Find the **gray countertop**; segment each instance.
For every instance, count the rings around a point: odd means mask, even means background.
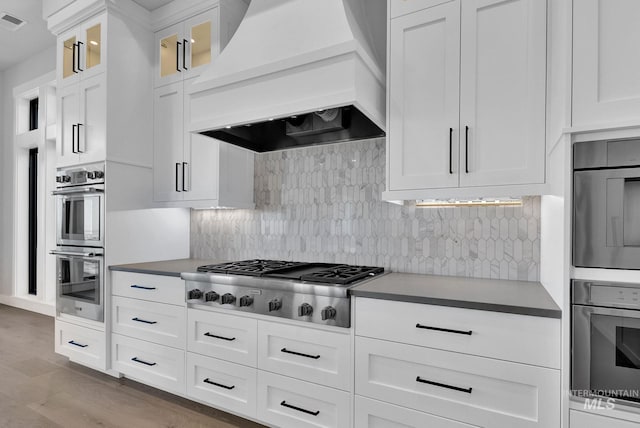
[[[109,269],[115,271],[122,271],[140,273],[180,277],[181,272],[196,272],[197,267],[199,266],[218,263],[222,263],[223,261],[203,259],[179,259],[175,260],[169,260],[153,262],[126,264],[109,266]]]
[[[561,318],[562,312],[540,282],[534,282],[482,279],[458,277],[395,273],[390,273],[350,289],[351,294],[358,297],[363,297],[456,307],[555,318]]]

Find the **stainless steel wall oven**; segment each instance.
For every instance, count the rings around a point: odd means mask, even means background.
[[[57,314],[67,314],[102,322],[104,318],[104,219],[105,215],[104,192],[104,163],[59,170],[56,177],[57,189],[52,193],[56,196],[57,249],[50,252],[57,257],[57,270],[56,283],[57,289],[56,306]]]
[[[571,389],[574,396],[587,397],[604,397],[613,398],[635,406],[640,406],[640,284],[622,283],[598,281],[572,280],[572,342]]]

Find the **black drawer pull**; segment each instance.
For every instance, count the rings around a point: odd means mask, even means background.
[[[77,346],[83,348],[85,348],[89,346],[85,344],[84,345],[76,342],[74,340],[70,340],[68,343],[72,345]]]
[[[450,329],[435,327],[428,326],[422,325],[418,323],[417,325],[416,323],[416,328],[431,330],[445,332],[459,334],[468,335],[472,335],[472,330],[465,331],[459,330]]]
[[[229,390],[231,390],[235,388],[235,385],[229,386],[214,382],[215,381],[212,381],[208,378],[207,378],[203,380],[203,382],[219,387]]]
[[[288,404],[283,400],[280,404],[281,406],[289,408],[305,413],[315,416],[316,416],[321,412],[319,411],[312,411],[308,410],[289,404]]]
[[[133,320],[131,321],[135,321],[148,324],[155,324],[158,322],[154,321],[150,321],[138,318],[139,317],[135,317],[131,319]]]
[[[427,384],[440,387],[454,390],[471,394],[472,392],[472,388],[465,388],[454,386],[449,385],[437,382],[421,379],[420,376],[417,376],[416,381],[418,382]]]
[[[203,335],[214,338],[229,341],[233,341],[237,339],[234,337],[230,338],[222,336],[215,335],[209,332],[207,332]]]
[[[154,366],[158,363],[152,363],[136,358],[138,357],[133,357],[131,360],[135,362],[136,362],[149,366]]]
[[[130,286],[132,288],[146,290],[154,290],[157,288],[155,287],[151,287],[136,285],[135,284]]]
[[[301,353],[294,351],[287,350],[286,348],[282,348],[281,351],[281,352],[309,358],[314,359],[319,359],[320,357],[320,355],[312,355]]]

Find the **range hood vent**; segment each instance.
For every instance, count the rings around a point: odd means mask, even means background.
[[[258,152],[378,137],[385,135],[385,75],[383,69],[386,45],[386,1],[379,0],[252,0],[244,18],[228,45],[187,91],[190,115],[189,130]]]

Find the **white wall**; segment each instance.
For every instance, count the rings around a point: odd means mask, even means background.
[[[13,212],[12,205],[14,181],[14,150],[13,146],[15,129],[14,122],[14,111],[13,88],[47,73],[55,69],[56,57],[55,43],[27,60],[2,72],[2,85],[0,85],[0,127],[1,131],[0,138],[0,238],[0,294],[8,295],[12,294],[13,284],[12,274],[13,258],[12,244],[13,240]]]

